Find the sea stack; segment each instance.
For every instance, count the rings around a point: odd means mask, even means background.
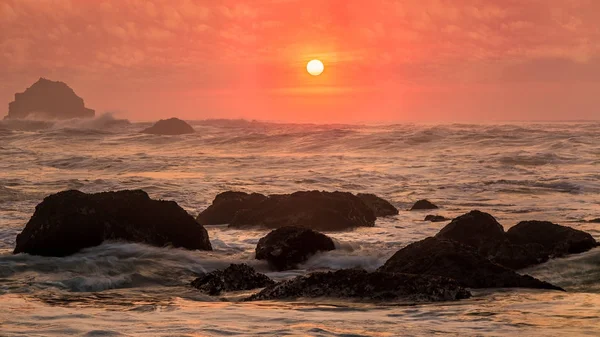
[[[36,117],[44,119],[62,119],[85,118],[93,118],[95,114],[94,110],[85,107],[83,99],[75,94],[75,93],[66,83],[58,81],[52,81],[41,77],[38,81],[21,93],[16,93],[14,101],[9,103],[9,111],[5,119],[23,119],[29,117]]]
[[[177,135],[194,133],[195,131],[191,125],[184,121],[180,119],[176,118],[172,118],[164,120],[160,120],[152,126],[140,132],[148,134],[165,135]]]

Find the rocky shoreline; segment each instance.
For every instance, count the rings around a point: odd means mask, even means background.
[[[257,243],[255,259],[266,260],[273,271],[292,270],[317,253],[336,249],[335,241],[321,231],[347,231],[362,226],[373,227],[377,217],[397,215],[399,211],[389,202],[372,194],[354,194],[346,192],[302,191],[290,194],[272,195],[228,191],[217,195],[212,204],[195,219],[173,201],[153,200],[142,190],[88,194],[72,190],[57,193],[47,197],[37,206],[34,214],[18,237],[14,253],[50,256],[67,256],[111,240],[137,242],[160,247],[169,246],[195,250],[213,250],[204,225],[226,224],[235,228],[261,227],[273,229]],[[401,248],[378,269],[372,272],[356,269],[343,269],[325,272],[319,271],[277,283],[246,265],[235,265],[203,275],[191,283],[193,287],[212,296],[225,292],[257,290],[245,300],[269,300],[326,297],[354,299],[366,301],[444,301],[470,298],[469,288],[530,288],[565,291],[560,287],[518,272],[524,268],[543,263],[549,260],[587,251],[599,245],[589,233],[545,221],[523,221],[506,231],[491,214],[474,210],[453,219],[435,235]],[[429,201],[420,200],[409,211],[435,209]]]

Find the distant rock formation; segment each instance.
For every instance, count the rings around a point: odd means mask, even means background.
[[[271,195],[253,208],[238,210],[229,226],[235,228],[254,227],[279,228],[289,226],[308,228],[321,231],[340,231],[353,229],[357,227],[374,227],[376,218],[372,210],[359,198],[351,193],[347,192],[303,191],[290,194]]]
[[[307,261],[309,257],[320,251],[330,251],[336,249],[333,240],[329,237],[321,233],[308,229],[296,227],[283,227],[272,231],[264,237],[259,240],[256,249],[256,259],[261,260],[267,260],[271,268],[280,271],[296,268],[298,264]]]
[[[378,271],[400,273],[436,275],[450,278],[456,280],[462,286],[473,288],[508,288],[513,287],[564,290],[561,288],[527,275],[521,275],[510,269],[493,262],[477,252],[474,248],[452,240],[431,237],[426,239],[413,243],[395,253]]]
[[[361,199],[368,207],[372,209],[376,217],[380,217],[391,216],[399,214],[399,210],[387,201],[381,198],[374,194],[370,194],[358,193],[357,197]]]
[[[38,81],[28,88],[22,93],[16,93],[14,101],[9,103],[9,111],[5,119],[22,119],[35,116],[40,118],[59,119],[88,118],[93,118],[95,114],[94,110],[85,107],[83,99],[75,94],[75,92],[66,84],[62,82],[48,80],[41,77]]]
[[[161,135],[177,135],[194,133],[195,131],[191,125],[184,121],[180,119],[176,118],[170,118],[165,120],[160,120],[152,126],[141,131],[141,133]]]
[[[421,200],[419,200],[416,202],[415,203],[410,210],[412,211],[417,210],[423,210],[434,209],[438,209],[438,206],[425,199]]]
[[[203,275],[194,280],[191,284],[193,287],[213,296],[221,294],[221,292],[248,290],[259,288],[263,288],[274,284],[275,282],[265,275],[257,272],[251,267],[245,264],[232,264],[224,270],[217,270]]]
[[[454,280],[440,276],[426,275],[400,274],[376,271],[371,273],[360,269],[343,269],[332,272],[317,272],[304,276],[299,276],[291,280],[283,281],[267,287],[258,293],[249,297],[246,301],[261,300],[274,300],[304,298],[318,298],[323,297],[343,299],[352,299],[366,301],[389,301],[426,302],[459,300],[471,297],[471,293],[460,285]]]
[[[173,201],[153,200],[143,190],[131,190],[88,194],[75,190],[69,190],[50,195],[37,205],[33,215],[21,233],[17,235],[15,253],[25,253],[46,256],[65,256],[73,254],[82,249],[99,245],[106,240],[119,240],[143,243],[159,247],[168,246],[179,247],[194,250],[213,250],[206,229],[195,221],[193,217]]]

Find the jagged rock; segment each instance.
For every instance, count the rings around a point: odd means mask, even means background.
[[[224,270],[217,270],[203,275],[192,281],[191,285],[196,288],[212,296],[218,295],[222,292],[249,290],[259,288],[263,288],[275,284],[275,282],[265,275],[257,272],[251,267],[246,264],[232,264]]]
[[[370,273],[359,269],[346,269],[333,272],[318,272],[305,276],[299,276],[291,280],[281,282],[266,288],[246,300],[273,300],[303,298],[317,298],[322,297],[365,300],[370,301],[406,301],[417,302],[448,301],[469,298],[471,295],[469,291],[458,285],[456,281],[444,277],[425,275],[400,274],[381,272],[374,272]]]
[[[173,201],[152,200],[143,190],[131,190],[90,194],[74,190],[69,190],[48,196],[37,206],[33,215],[22,232],[17,235],[15,253],[24,253],[47,256],[64,256],[73,254],[84,248],[100,245],[104,240],[120,240],[143,243],[160,247],[169,245],[189,249],[212,250],[207,231],[199,224],[183,209]]]
[[[575,254],[584,252],[598,246],[598,242],[588,233],[565,226],[563,226],[546,221],[523,221],[509,229],[506,234],[511,243],[520,245],[529,244],[536,244],[540,245],[553,257],[561,257],[570,254]]]
[[[184,121],[180,119],[176,118],[171,118],[164,120],[160,120],[152,126],[141,131],[141,133],[161,135],[177,135],[194,133],[195,131],[191,125]]]
[[[260,202],[264,201],[267,197],[261,194],[255,193],[250,194],[243,192],[226,191],[217,195],[210,206],[199,214],[196,220],[203,225],[207,225],[230,224],[236,212],[243,209],[251,209],[257,206]]]
[[[309,229],[296,227],[283,227],[272,231],[264,237],[259,240],[256,249],[256,259],[261,260],[267,260],[270,266],[274,269],[279,271],[297,268],[298,264],[307,261],[309,257],[320,251],[330,251],[336,249],[333,240],[327,236]]]
[[[28,88],[22,93],[16,93],[14,101],[9,103],[9,111],[5,119],[23,119],[29,117],[33,117],[59,119],[86,118],[92,118],[95,114],[94,110],[85,107],[83,99],[75,94],[75,93],[67,84],[57,81],[51,81],[40,77],[38,81]]]
[[[373,227],[376,218],[372,210],[360,199],[351,193],[341,192],[303,191],[290,194],[280,195],[271,195],[254,207],[250,209],[239,210],[231,221],[230,226],[235,228],[255,226],[270,228],[277,228],[289,226],[308,228],[323,231],[335,231],[348,230],[357,227]]]
[[[439,207],[427,200],[423,199],[424,200],[419,200],[411,207],[410,211],[419,210],[438,209]]]
[[[473,248],[455,241],[435,237],[431,237],[411,244],[397,252],[378,270],[384,272],[437,275],[452,278],[464,286],[474,288],[505,288],[516,287],[562,290],[564,289],[526,275],[520,275],[512,270],[491,261],[481,255]]]
[[[399,210],[387,201],[379,197],[374,194],[366,194],[360,193],[356,195],[373,211],[376,217],[380,217],[391,216],[399,214]]]
[[[427,215],[424,219],[424,221],[437,222],[442,222],[450,220],[446,218],[446,217],[438,215]]]

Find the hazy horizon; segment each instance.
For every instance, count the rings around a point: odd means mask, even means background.
[[[15,93],[23,91],[41,77],[65,82],[99,114],[112,111],[120,118],[149,121],[174,116],[189,120],[223,118],[305,123],[384,123],[410,121],[449,122],[594,120],[600,117],[600,29],[597,24],[600,2],[582,0],[560,1],[404,1],[372,0],[367,8],[362,1],[268,0],[251,2],[237,1],[108,1],[98,2],[6,0],[0,3],[0,61],[4,66],[0,73],[0,114],[5,115]],[[326,69],[320,76],[310,76],[304,67],[310,59],[321,59]]]

